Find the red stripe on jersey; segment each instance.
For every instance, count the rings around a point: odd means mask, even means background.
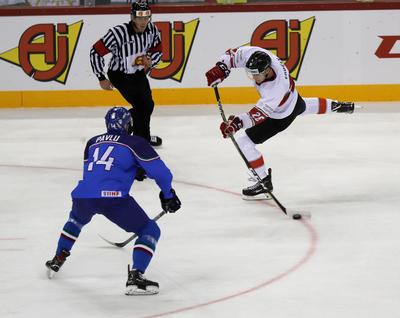
[[[151,53],[162,52],[162,44],[161,42],[159,43],[154,47],[150,48],[149,51]]]
[[[318,114],[325,114],[327,109],[327,100],[324,98],[318,98],[319,102],[319,109]]]
[[[109,49],[105,46],[103,41],[102,40],[98,40],[93,46],[93,47],[97,53],[101,56],[103,56],[109,53],[110,53]]]
[[[263,166],[264,165],[264,161],[262,156],[257,159],[253,161],[249,162],[250,166],[254,169],[256,169]]]
[[[229,49],[225,51],[225,54],[229,55],[230,59],[230,65],[232,69],[232,67],[235,68],[236,66],[234,60],[234,54],[237,50],[237,48],[233,49]]]
[[[290,87],[289,85],[289,90],[285,95],[279,104],[278,107],[283,105],[287,100],[292,92],[293,92],[295,87],[295,83],[292,77],[289,78]]]

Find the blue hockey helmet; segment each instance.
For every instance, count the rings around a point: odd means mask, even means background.
[[[130,113],[126,108],[122,107],[112,107],[107,113],[105,117],[105,121],[108,133],[112,131],[116,132],[120,132],[120,133],[129,131],[133,124],[132,118]]]

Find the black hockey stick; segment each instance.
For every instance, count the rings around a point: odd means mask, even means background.
[[[122,248],[122,247],[126,246],[126,245],[137,237],[137,234],[134,234],[126,240],[122,242],[118,243],[119,242],[114,242],[110,241],[99,234],[97,235],[104,240],[106,242],[116,247]],[[152,219],[155,221],[156,221],[168,212],[164,211],[161,212]]]
[[[286,207],[282,205],[272,192],[267,188],[266,188],[261,179],[255,170],[251,166],[247,159],[244,155],[232,134],[231,133],[230,137],[235,147],[245,163],[247,167],[256,179],[267,193],[273,200],[283,213],[295,219],[299,219],[303,216],[308,218],[312,216],[307,212],[295,212],[287,211]],[[224,122],[227,123],[228,121],[224,112],[219,93],[217,85],[213,86],[220,114]]]

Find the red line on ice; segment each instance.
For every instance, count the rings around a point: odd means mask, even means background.
[[[161,317],[193,310],[230,300],[253,292],[270,285],[286,277],[300,268],[309,261],[315,252],[318,240],[318,234],[311,224],[305,220],[298,221],[298,223],[303,225],[307,231],[309,236],[309,245],[307,251],[300,260],[280,274],[268,279],[253,287],[212,300],[205,302],[164,312],[143,317],[141,318],[154,318]],[[44,166],[10,165],[0,165],[0,167],[20,168],[37,169],[50,169],[79,171],[82,169]],[[208,189],[233,195],[240,196],[238,193],[214,187],[205,185],[183,181],[175,180],[176,183],[179,183]],[[271,205],[272,204],[267,201],[267,204]]]

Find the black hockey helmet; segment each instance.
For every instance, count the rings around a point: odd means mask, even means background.
[[[253,75],[262,73],[265,70],[271,65],[271,60],[270,56],[266,53],[262,51],[255,51],[250,57],[247,62],[245,66],[248,73],[253,74]]]
[[[126,108],[122,107],[112,107],[107,113],[105,117],[105,121],[108,133],[109,132],[113,132],[111,131],[123,133],[129,131],[133,124],[132,118],[130,113]]]
[[[134,18],[135,17],[151,17],[151,11],[150,7],[146,1],[140,1],[136,2],[133,2],[131,8],[131,12]]]

